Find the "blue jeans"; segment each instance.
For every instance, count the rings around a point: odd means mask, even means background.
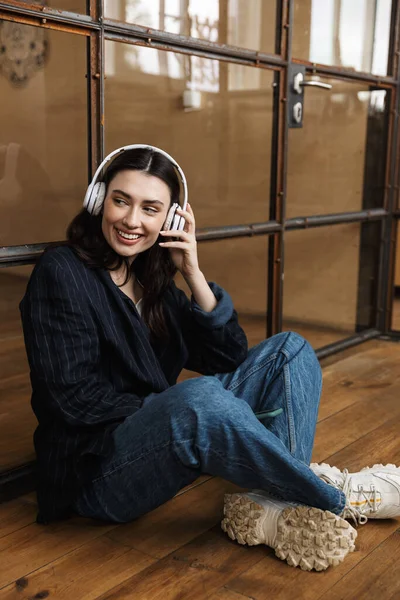
[[[286,500],[295,501],[339,514],[345,506],[344,493],[320,480],[309,467],[313,445],[322,381],[319,363],[310,344],[297,334],[291,332],[278,334],[251,349],[246,360],[232,373],[203,376],[176,384],[163,392],[146,397],[142,407],[114,430],[115,452],[104,460],[101,474],[82,490],[74,508],[80,515],[119,522],[126,522],[137,518],[169,500],[183,487],[205,473],[224,478],[244,488],[262,489]]]

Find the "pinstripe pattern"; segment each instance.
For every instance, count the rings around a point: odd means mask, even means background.
[[[243,361],[247,352],[247,343],[228,294],[215,284],[209,283],[219,303],[211,313],[206,313],[172,284],[165,294],[164,305],[171,336],[167,343],[151,343],[148,330],[132,302],[114,283],[106,270],[88,268],[68,246],[51,249],[42,256],[35,267],[20,307],[32,385],[32,406],[39,423],[34,438],[38,462],[38,484],[39,520],[46,521],[66,515],[80,485],[95,474],[101,458],[113,452],[112,431],[128,416],[140,409],[144,397],[152,393],[159,393],[174,384],[183,367],[207,374],[232,371]]]

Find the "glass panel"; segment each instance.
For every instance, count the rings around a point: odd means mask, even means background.
[[[395,259],[395,272],[394,287],[395,285],[394,294],[394,299],[392,321],[392,329],[400,332],[400,220],[397,226],[397,243]]]
[[[285,236],[285,268],[283,318],[283,329],[296,331],[304,336],[316,348],[321,347],[354,334],[357,314],[360,242],[360,224],[356,223],[288,232]]]
[[[34,9],[36,4],[40,7],[46,6],[46,7],[59,10],[66,11],[78,14],[86,14],[87,10],[87,0],[15,0],[22,5],[26,5],[27,4],[32,5]]]
[[[63,10],[74,13],[81,14],[86,14],[87,0],[18,0],[22,4],[28,4],[32,5],[45,6],[49,8],[54,8],[58,10]]]
[[[106,146],[107,152],[125,144],[138,143],[149,143],[164,149],[174,157],[182,167],[187,177],[190,201],[194,209],[198,227],[228,225],[269,220],[270,159],[272,128],[272,72],[249,67],[230,65],[207,59],[106,41],[106,79],[105,84]],[[184,108],[184,97],[190,106]]]
[[[64,239],[66,226],[81,207],[87,182],[87,151],[86,52],[86,41],[84,37],[3,21],[0,25],[0,33],[2,37],[3,53],[0,62],[0,93],[2,110],[0,116],[0,245],[17,245]]]
[[[276,3],[268,0],[123,0],[119,3],[114,0],[105,0],[104,7],[106,17],[140,25],[151,28],[204,40],[215,43],[227,44],[270,53],[274,53],[275,41]]]
[[[383,202],[386,153],[386,123],[389,103],[385,90],[370,91],[363,84],[323,78],[319,78],[325,82],[331,83],[333,87],[330,91],[311,87],[306,90],[304,101],[304,118],[303,129],[289,129],[287,200],[287,218],[319,214],[356,211],[381,206]]]
[[[0,443],[0,472],[35,459],[34,455],[32,435],[36,425],[36,420],[30,405],[31,390],[29,375],[29,368],[26,355],[18,305],[24,295],[27,283],[32,267],[6,268],[0,270],[0,417],[1,430]]]
[[[345,68],[351,68],[359,71],[370,72],[377,75],[387,75],[387,68],[390,32],[391,0],[296,0],[294,13],[293,52],[293,57],[308,60],[314,63],[320,63]]]
[[[268,236],[256,236],[252,238],[245,238],[227,239],[210,242],[199,243],[198,248],[199,261],[200,267],[208,281],[214,281],[224,288],[231,296],[241,324],[247,335],[250,348],[266,338],[267,280]],[[181,276],[177,276],[176,284],[190,296],[190,292]]]
[[[50,8],[57,9],[74,13],[86,14],[87,10],[87,0],[47,0],[46,5]],[[38,4],[44,4],[44,2],[39,1]]]

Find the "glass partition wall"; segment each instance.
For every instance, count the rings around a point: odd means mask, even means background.
[[[387,0],[300,0],[103,0],[53,0],[0,2],[0,277],[0,499],[30,487],[35,419],[31,411],[29,373],[18,310],[32,267],[49,242],[64,240],[66,227],[81,206],[87,184],[103,156],[118,146],[134,143],[156,144],[174,156],[185,171],[197,223],[200,264],[208,280],[219,282],[231,295],[251,346],[280,331],[296,330],[310,340],[320,358],[378,336],[400,340],[399,168],[399,6]]]

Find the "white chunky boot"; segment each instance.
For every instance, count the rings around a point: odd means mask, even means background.
[[[314,570],[321,571],[340,564],[349,552],[354,552],[357,531],[343,518],[330,512],[290,502],[281,501],[262,491],[255,490],[247,493],[225,494],[224,517],[220,525],[231,539],[247,545],[265,544],[274,549],[277,557],[287,562],[291,566],[298,566],[303,570],[309,571]]]
[[[326,482],[343,491],[346,497],[347,503],[343,516],[354,518],[361,524],[365,523],[369,518],[382,519],[400,517],[400,468],[390,464],[385,465],[377,464],[372,467],[367,467],[356,473],[349,473],[346,468],[342,471],[325,463],[320,464],[314,463],[309,466],[316,475]]]

